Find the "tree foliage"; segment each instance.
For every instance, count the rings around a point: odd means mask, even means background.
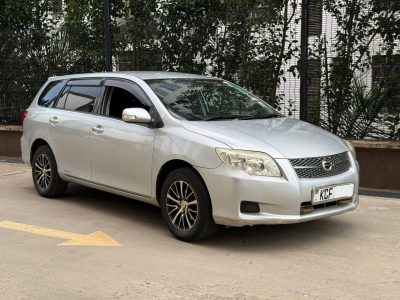
[[[299,44],[301,11],[301,0],[129,0],[112,0],[111,5],[111,20],[115,66],[122,66],[125,61],[125,69],[138,70],[169,70],[211,75],[227,79],[247,88],[266,101],[290,115],[295,108],[292,99],[279,94],[279,87],[290,76],[298,76],[297,65],[300,54]],[[310,47],[311,58],[322,61],[321,111],[327,113],[321,117],[322,126],[336,134],[346,137],[357,137],[400,138],[399,70],[394,68],[400,56],[396,51],[400,37],[400,1],[386,0],[322,0],[324,13],[334,20],[333,36],[320,35]],[[0,105],[19,115],[46,79],[53,75],[105,70],[103,1],[93,0],[65,0],[62,12],[54,10],[54,0],[26,1],[0,0],[0,61],[2,68],[0,86]],[[385,58],[381,68],[385,79],[367,84],[365,74],[370,71],[373,55],[371,46],[377,40],[381,41],[378,46]],[[15,116],[8,117],[1,115],[0,122],[15,122]]]
[[[61,29],[65,30],[68,43],[70,48],[73,53],[75,58],[73,62],[74,66],[71,72],[77,72],[100,71],[105,70],[104,32],[104,12],[103,1],[93,0],[82,1],[80,0],[65,0],[64,23]],[[111,25],[115,32],[115,36],[118,37],[118,31],[117,20],[123,16],[124,12],[124,5],[122,0],[110,1],[111,5],[110,11],[111,17]],[[119,39],[114,40],[114,48],[118,45]]]
[[[6,114],[2,108],[0,119],[0,124],[7,122],[14,121],[17,113],[19,119],[19,112],[24,109],[27,101],[23,99],[30,99],[40,86],[46,77],[47,65],[42,65],[43,57],[42,53],[43,45],[47,45],[49,38],[49,33],[54,27],[56,21],[50,17],[51,7],[50,1],[33,1],[23,0],[19,1],[3,0],[0,3],[0,64],[2,68],[0,84],[0,107],[5,107],[10,113]],[[23,80],[21,80],[21,74],[25,74]]]
[[[279,100],[276,96],[277,87],[284,78],[285,71],[283,67],[291,59],[299,55],[298,41],[294,38],[296,34],[296,24],[299,20],[297,0],[245,0],[235,1],[197,0],[191,1],[187,0],[151,1],[135,1],[131,9],[133,13],[126,23],[126,40],[133,41],[127,48],[137,53],[139,49],[147,48],[160,55],[160,61],[152,61],[165,70],[189,72],[203,74],[209,74],[227,79],[245,86],[270,103],[277,105]],[[136,30],[132,26],[141,29]]]
[[[365,74],[370,71],[372,59],[371,55],[372,43],[378,39],[382,41],[380,47],[384,52],[387,62],[391,61],[399,35],[398,23],[400,10],[397,4],[389,5],[389,1],[363,0],[325,0],[323,4],[325,10],[336,23],[333,42],[329,43],[329,37],[324,35],[317,39],[312,51],[313,55],[323,61],[322,104],[327,113],[322,120],[322,126],[334,133],[349,138],[362,138],[375,135],[378,130],[377,126],[382,126],[383,114],[398,113],[392,109],[393,97],[389,97],[398,87],[391,81],[393,77],[387,76],[385,85],[373,85],[369,87],[365,84]],[[394,128],[398,128],[399,123],[390,125]],[[334,57],[330,57],[331,53],[335,53]],[[394,137],[392,133],[389,137]]]

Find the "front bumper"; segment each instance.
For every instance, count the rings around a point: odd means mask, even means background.
[[[281,178],[260,176],[251,176],[242,171],[223,164],[217,168],[213,169],[197,168],[206,183],[211,199],[213,210],[213,218],[217,224],[232,226],[239,226],[263,224],[284,224],[304,222],[339,214],[356,209],[358,202],[358,186],[359,180],[357,163],[350,154],[351,164],[350,170],[338,175],[320,178],[299,179],[288,159],[280,159],[276,160],[284,174]],[[355,187],[353,197],[343,204],[316,208],[312,212],[301,213],[302,204],[311,202],[312,188],[345,183],[353,183]],[[259,203],[260,213],[241,213],[240,208],[241,201],[249,201]]]

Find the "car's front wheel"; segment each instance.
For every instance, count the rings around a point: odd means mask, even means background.
[[[169,174],[164,182],[161,192],[160,204],[163,217],[169,229],[174,236],[181,240],[189,242],[196,241],[209,237],[216,231],[218,227],[213,220],[211,202],[205,184],[196,172],[188,168],[181,168],[173,171]]]
[[[51,198],[57,197],[63,194],[67,187],[67,183],[60,178],[58,174],[57,164],[54,156],[49,146],[44,145],[39,147],[35,152],[33,156],[32,163],[32,174],[34,185],[37,191],[41,196]]]

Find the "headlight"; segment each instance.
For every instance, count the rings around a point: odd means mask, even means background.
[[[345,140],[343,140],[346,144],[353,155],[354,157],[355,160],[356,158],[356,151],[354,147],[349,141]]]
[[[267,154],[266,153],[250,151],[240,150],[227,149],[223,148],[216,148],[216,152],[223,163],[242,170],[250,175],[267,176],[276,177],[280,177],[281,173],[279,168],[274,159]]]

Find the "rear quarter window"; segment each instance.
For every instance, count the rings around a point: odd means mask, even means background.
[[[38,104],[39,106],[48,107],[53,107],[54,103],[58,97],[66,82],[66,80],[61,80],[63,81],[53,81],[48,84],[45,89],[40,96],[38,100]]]

